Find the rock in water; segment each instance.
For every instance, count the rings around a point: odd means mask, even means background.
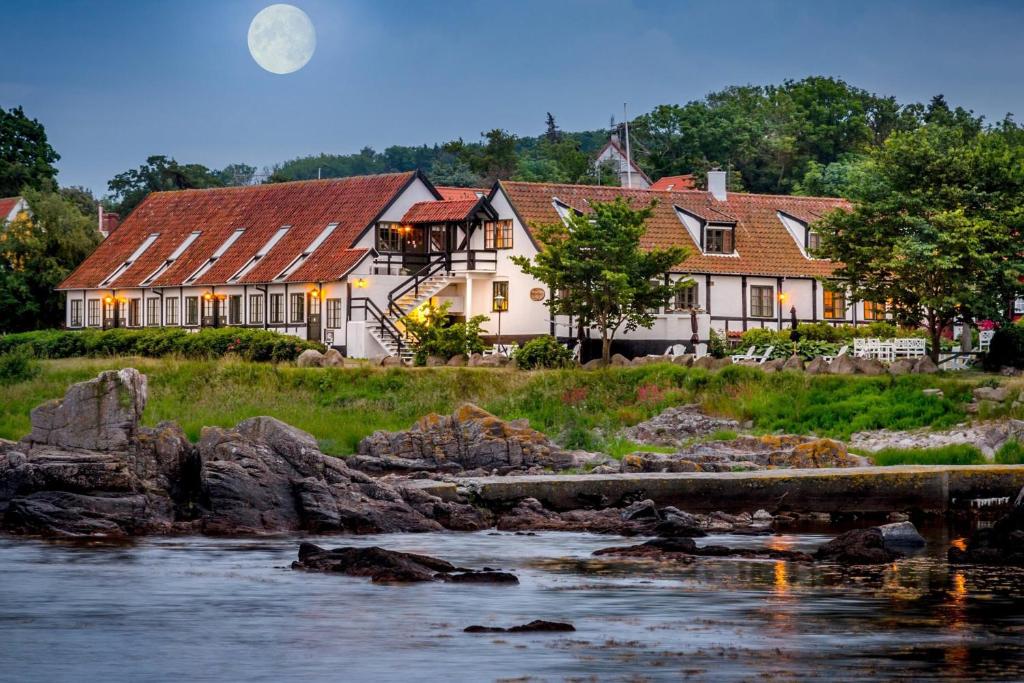
[[[464,404],[450,416],[426,415],[412,429],[402,432],[378,431],[360,442],[357,455],[347,460],[351,466],[372,473],[424,471],[454,472],[479,469],[503,472],[534,467],[548,468],[557,470],[571,467],[576,463],[573,454],[561,449],[541,433],[530,428],[526,420],[504,421],[472,404]]]
[[[852,530],[844,533],[819,548],[815,554],[815,559],[838,562],[842,564],[880,564],[890,562],[903,556],[903,550],[925,546],[924,540],[911,522],[900,522],[876,527]]]
[[[520,633],[543,632],[576,632],[575,627],[571,624],[563,622],[555,622],[543,620],[535,620],[525,624],[507,628],[499,627],[490,627],[478,625],[473,625],[465,628],[463,632],[470,633]]]
[[[964,563],[979,564],[1024,566],[1024,489],[1022,489],[1010,513],[1001,518],[990,528],[977,530],[964,547],[955,545],[948,550],[949,562],[960,564]]]
[[[491,570],[479,571],[457,567],[446,561],[424,555],[393,551],[374,546],[370,547],[345,547],[328,550],[310,543],[302,543],[299,548],[298,560],[291,565],[293,569],[323,572],[336,572],[354,576],[370,577],[374,583],[398,583],[436,581],[442,580],[463,583],[495,583],[518,584],[518,579],[510,573]]]

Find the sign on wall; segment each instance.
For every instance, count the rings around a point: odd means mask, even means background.
[[[545,291],[541,288],[532,288],[530,291],[530,296],[531,300],[539,302],[544,300],[545,296]]]

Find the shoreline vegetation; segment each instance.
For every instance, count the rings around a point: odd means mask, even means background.
[[[166,419],[179,422],[190,439],[197,440],[202,425],[229,427],[249,417],[267,414],[315,435],[325,453],[342,457],[354,453],[360,439],[377,430],[405,430],[426,413],[448,414],[461,403],[471,402],[505,420],[524,418],[563,447],[605,452],[617,458],[641,448],[620,436],[620,430],[647,419],[674,405],[697,404],[710,414],[736,419],[756,434],[775,433],[810,435],[847,440],[853,432],[880,429],[948,428],[968,420],[966,409],[973,389],[991,377],[927,375],[887,376],[813,376],[789,372],[767,374],[753,367],[731,366],[715,371],[664,364],[585,371],[576,369],[531,371],[485,368],[381,368],[364,365],[340,368],[300,368],[289,365],[247,362],[231,356],[205,360],[117,356],[38,361],[38,373],[4,387],[5,400],[0,405],[0,438],[19,439],[29,431],[29,412],[39,403],[62,396],[69,385],[95,377],[100,371],[134,366],[149,377],[150,399],[142,421],[149,426]],[[980,453],[968,448],[886,451],[875,458],[884,464],[981,462]],[[997,461],[1022,462],[1021,448],[1014,442],[997,455]],[[1017,410],[1009,405],[993,404],[979,418],[1005,417]],[[926,395],[924,389],[941,389],[941,395]]]

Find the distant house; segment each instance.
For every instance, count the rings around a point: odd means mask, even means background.
[[[27,202],[23,197],[17,196],[16,197],[0,198],[0,224],[7,222],[11,222],[24,215],[30,215],[30,210]]]
[[[651,185],[649,189],[659,191],[688,190],[696,188],[695,177],[690,173],[685,175],[667,176],[660,178]]]
[[[708,173],[709,191],[673,188],[662,190],[500,181],[490,190],[434,187],[421,172],[238,187],[151,193],[59,288],[67,294],[67,327],[262,327],[321,341],[353,357],[374,357],[406,350],[400,318],[426,303],[448,303],[453,318],[489,315],[488,338],[497,337],[499,316],[503,341],[520,341],[549,333],[569,341],[579,333],[573,320],[552,317],[544,303],[552,293],[509,261],[512,255],[534,256],[539,248],[532,227],[562,220],[571,212],[588,213],[592,203],[622,197],[639,207],[658,201],[643,243],[648,246],[684,245],[690,256],[665,277],[691,279],[694,284],[658,310],[654,327],[622,335],[615,350],[628,354],[662,352],[668,344],[689,342],[694,311],[700,340],[707,341],[711,328],[727,335],[755,327],[778,329],[789,326],[791,307],[801,321],[857,324],[886,317],[884,308],[825,291],[818,280],[832,274],[833,264],[809,255],[818,240],[812,224],[830,210],[847,207],[843,200],[726,192],[724,171]]]
[[[612,161],[611,166],[617,170],[621,187],[639,189],[648,189],[652,184],[651,180],[636,163],[633,159],[627,159],[627,154],[617,134],[613,134],[608,142],[599,151],[595,158],[595,165],[600,166]]]

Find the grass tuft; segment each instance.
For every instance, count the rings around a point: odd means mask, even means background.
[[[986,464],[987,460],[977,447],[967,444],[957,444],[934,448],[919,448],[903,449],[891,448],[881,450],[868,456],[875,465],[971,465]]]

